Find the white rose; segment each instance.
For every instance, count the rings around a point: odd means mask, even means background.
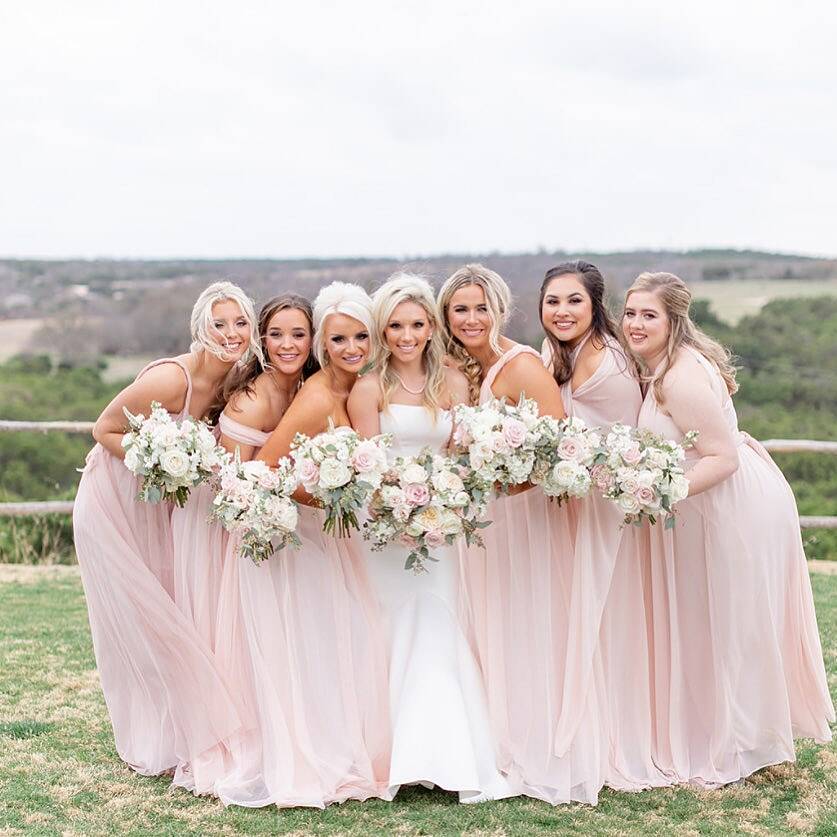
[[[451,499],[451,505],[458,507],[463,507],[468,505],[471,499],[468,493],[464,491],[458,491]]]
[[[349,482],[351,478],[351,471],[345,463],[330,458],[324,460],[320,466],[319,482],[321,486],[327,489],[334,489],[342,486]]]
[[[433,475],[432,482],[434,489],[440,493],[449,492],[455,494],[464,490],[464,484],[461,478],[457,475],[450,471],[443,470]]]
[[[413,484],[422,484],[427,482],[427,473],[424,467],[415,463],[410,463],[400,473],[399,478],[402,485]]]
[[[284,498],[275,497],[269,507],[269,511],[270,521],[285,531],[292,531],[296,529],[298,521],[298,513],[296,505],[292,502]]]
[[[640,505],[636,497],[631,494],[621,494],[617,500],[617,504],[621,511],[626,514],[636,514],[640,509]]]
[[[562,460],[553,467],[553,478],[559,485],[568,487],[572,485],[578,478],[581,471],[580,467],[574,462],[570,460]]]
[[[654,476],[653,472],[645,469],[642,469],[636,475],[636,483],[639,488],[652,488],[654,484]]]
[[[160,457],[160,466],[164,472],[176,479],[181,478],[188,473],[190,466],[190,462],[188,456],[178,449],[171,449],[163,452]]]

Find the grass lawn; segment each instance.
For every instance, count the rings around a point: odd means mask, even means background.
[[[797,764],[766,769],[740,785],[712,792],[683,788],[632,794],[604,791],[596,809],[577,805],[554,808],[535,801],[514,800],[460,807],[451,793],[408,789],[393,802],[348,803],[325,811],[224,808],[217,802],[170,790],[166,780],[136,776],[118,759],[96,674],[80,581],[75,567],[14,567],[0,564],[0,834],[54,835],[128,833],[135,835],[277,834],[522,835],[565,833],[626,834],[763,834],[792,833],[837,834],[837,745],[819,747],[800,741]],[[814,575],[813,580],[832,693],[837,695],[837,575]]]

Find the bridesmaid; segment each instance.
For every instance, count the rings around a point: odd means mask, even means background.
[[[583,704],[591,687],[607,696],[600,718],[604,735],[611,739],[607,784],[615,789],[634,790],[668,783],[654,763],[651,750],[651,725],[647,641],[645,632],[643,591],[635,552],[629,548],[619,549],[623,541],[622,516],[611,502],[594,492],[582,500],[569,500],[568,507],[575,537],[574,564],[579,583],[573,585],[570,624],[586,622],[584,631],[578,631],[570,638],[561,709],[555,735],[555,747],[563,750],[572,739],[579,717],[574,708]],[[632,362],[627,359],[606,306],[604,278],[596,266],[581,260],[559,264],[547,272],[540,290],[539,313],[546,335],[542,350],[542,358],[559,386],[567,415],[577,417],[606,433],[615,422],[635,426],[642,397]]]
[[[300,549],[286,549],[259,565],[234,555],[235,539],[230,537],[220,598],[217,654],[221,665],[239,685],[241,695],[255,719],[255,728],[237,739],[230,764],[214,783],[214,791],[225,804],[323,807],[329,803],[387,795],[389,747],[385,653],[371,590],[366,582],[361,561],[346,545],[323,533],[323,516],[319,509],[302,507],[297,532],[302,542]],[[252,396],[242,390],[234,395],[221,418],[222,439],[229,445],[237,444],[243,458],[256,458],[273,465],[288,452],[297,431],[313,436],[328,429],[330,418],[336,427],[349,425],[345,404],[356,377],[370,355],[371,301],[362,287],[335,282],[319,292],[312,316],[306,302],[295,297],[281,299],[269,319],[265,345],[271,364],[255,382]],[[311,370],[312,318],[314,350],[321,366],[296,392],[305,370]],[[303,490],[298,499],[311,502]]]
[[[572,534],[568,512],[549,501],[538,487],[493,502],[489,514],[494,523],[484,532],[485,551],[471,550],[464,564],[466,605],[482,664],[501,770],[527,794],[554,804],[576,801],[594,802],[605,779],[607,753],[599,722],[601,695],[590,692],[581,704],[572,706],[574,735],[560,752],[554,745],[555,729],[561,710],[565,671],[571,642],[577,632],[589,630],[590,590],[574,593],[573,586],[583,582],[573,574]],[[495,396],[516,403],[522,393],[536,401],[541,414],[564,418],[560,389],[533,348],[515,343],[500,333],[512,309],[509,288],[497,273],[475,263],[459,269],[443,284],[437,303],[445,326],[448,352],[470,379],[471,390],[482,404]],[[582,596],[581,624],[570,624],[570,607],[576,595]]]
[[[829,725],[835,718],[826,678],[794,496],[784,477],[761,445],[739,430],[731,396],[736,390],[735,371],[725,350],[696,327],[689,317],[690,291],[682,280],[670,273],[643,273],[628,290],[623,317],[623,331],[649,386],[639,416],[639,426],[678,440],[688,429],[700,434],[688,458],[689,497],[679,504],[676,528],[644,527],[639,536],[648,587],[655,723],[655,760],[680,781],[712,787],[738,780],[765,766],[795,759],[794,737],[810,737],[822,743],[831,740]]]
[[[389,690],[393,729],[392,758],[389,771],[390,793],[395,794],[401,785],[423,783],[459,792],[460,802],[473,803],[510,796],[513,792],[497,769],[484,691],[477,663],[458,618],[459,564],[457,547],[440,545],[426,571],[417,577],[404,569],[408,550],[396,542],[377,552],[362,544],[365,561],[386,619],[390,671]],[[377,347],[374,372],[364,375],[353,388],[347,405],[356,431],[369,438],[383,431],[393,435],[392,455],[415,455],[427,446],[438,453],[448,447],[452,430],[452,407],[467,400],[467,380],[461,372],[443,365],[444,348],[431,287],[422,277],[398,272],[375,292],[373,314]]]
[[[238,446],[243,460],[252,459],[254,444],[241,441],[242,432],[247,438],[274,430],[301,382],[301,373],[316,371],[317,365],[310,352],[312,329],[310,322],[310,302],[292,294],[273,298],[262,307],[258,322],[259,353],[253,352],[244,364],[237,364],[226,378],[207,414],[210,421],[217,422],[216,432],[222,445],[232,453]],[[218,607],[225,555],[229,538],[222,526],[208,521],[215,490],[204,484],[193,490],[184,508],[175,508],[172,514],[175,578],[175,600],[211,650],[216,648]],[[248,423],[245,428],[239,421],[238,417]]]
[[[236,703],[216,667],[208,647],[173,601],[171,505],[136,502],[139,482],[123,465],[122,438],[127,429],[123,409],[148,415],[152,401],[159,401],[177,420],[186,416],[203,417],[234,363],[260,350],[253,331],[254,317],[251,303],[239,287],[225,281],[210,285],[196,301],[191,318],[192,345],[188,354],[152,362],[109,404],[95,424],[93,435],[98,443],[90,453],[78,488],[73,517],[75,544],[84,585],[97,665],[120,757],[139,773],[150,775],[181,769],[237,730],[241,724]]]

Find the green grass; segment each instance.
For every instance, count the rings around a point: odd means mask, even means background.
[[[827,295],[837,296],[837,278],[811,280],[795,279],[773,280],[745,279],[735,279],[720,281],[694,281],[689,284],[694,299],[709,299],[712,310],[719,318],[730,325],[736,325],[744,316],[757,314],[767,302],[773,299],[797,298]]]
[[[333,806],[326,811],[224,808],[217,802],[170,789],[166,779],[138,777],[121,763],[115,751],[94,665],[83,595],[75,567],[0,567],[0,834],[54,835],[59,834],[205,835],[210,834],[490,835],[587,834],[716,834],[837,833],[837,745],[818,747],[809,742],[799,742],[797,763],[763,770],[742,784],[713,792],[682,788],[632,794],[604,791],[596,809],[578,805],[556,807],[521,799],[461,807],[452,794],[409,788],[391,804],[376,801]],[[832,694],[837,694],[837,576],[814,575],[813,580]]]

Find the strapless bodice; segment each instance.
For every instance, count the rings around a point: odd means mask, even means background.
[[[392,434],[393,440],[391,450],[393,455],[411,456],[420,452],[424,447],[428,446],[435,451],[441,450],[449,438],[452,430],[452,414],[446,410],[437,410],[435,423],[427,409],[420,405],[390,404],[387,411],[380,414],[380,432]]]

